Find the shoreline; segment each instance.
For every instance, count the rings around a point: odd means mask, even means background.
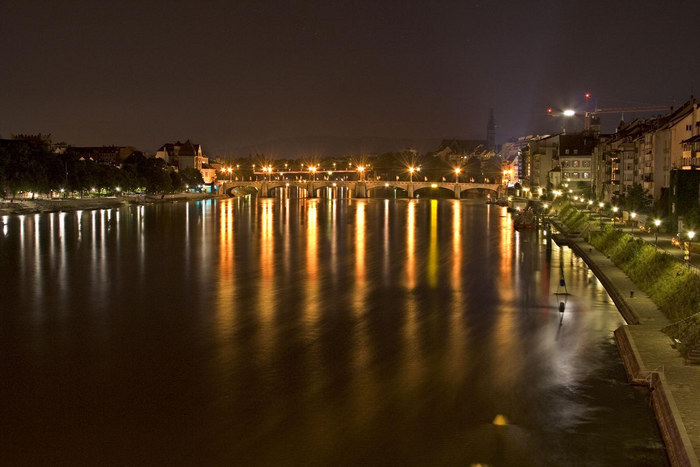
[[[700,406],[697,402],[700,394],[700,366],[688,364],[673,346],[673,341],[660,330],[669,322],[650,298],[637,287],[626,274],[601,252],[584,240],[568,238],[565,233],[562,238],[554,239],[559,246],[567,245],[585,262],[610,295],[618,310],[628,324],[623,325],[614,332],[614,337],[624,365],[630,384],[644,386],[649,389],[651,401],[671,466],[700,466]],[[553,223],[560,232],[566,232],[556,219]]]
[[[130,205],[139,205],[220,198],[220,196],[207,193],[177,193],[175,194],[153,195],[125,195],[117,197],[82,198],[56,199],[16,199],[12,201],[5,199],[0,200],[0,215],[19,215],[58,212],[68,212],[80,210],[110,209]]]

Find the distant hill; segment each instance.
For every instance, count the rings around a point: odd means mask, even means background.
[[[416,139],[412,138],[370,137],[342,137],[315,136],[309,137],[282,138],[255,145],[249,145],[230,148],[234,156],[241,157],[251,154],[263,154],[268,157],[275,158],[295,158],[328,157],[382,153],[402,150],[408,148],[414,148],[420,153],[425,153],[437,150],[442,140],[437,138]]]

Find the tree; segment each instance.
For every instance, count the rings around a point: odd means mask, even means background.
[[[482,163],[481,159],[477,156],[470,156],[467,161],[465,168],[465,176],[468,181],[472,181],[479,183],[483,182],[484,175],[482,171]],[[500,165],[499,170],[500,172]]]
[[[203,179],[200,171],[194,168],[186,168],[180,172],[181,183],[193,188],[205,184]]]
[[[637,212],[647,212],[652,204],[653,199],[649,192],[643,188],[641,184],[633,184],[627,192],[621,199],[621,203],[626,210]]]
[[[140,161],[137,166],[137,174],[143,181],[147,191],[151,193],[162,193],[172,191],[172,181],[169,174],[169,170],[167,164],[163,159],[157,158],[147,158]]]
[[[482,161],[482,172],[485,178],[486,178],[492,183],[501,183],[502,177],[502,171],[503,161],[501,157],[496,155]]]

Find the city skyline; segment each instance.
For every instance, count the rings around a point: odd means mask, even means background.
[[[653,1],[606,3],[595,1],[577,5],[543,2],[521,4],[516,2],[364,4],[262,3],[187,5],[96,5],[90,1],[48,6],[35,1],[4,6],[5,25],[0,35],[5,65],[0,81],[4,111],[0,117],[0,134],[51,133],[55,139],[77,145],[132,145],[150,152],[166,142],[189,138],[201,142],[211,155],[234,156],[237,148],[270,148],[270,142],[311,138],[426,140],[449,138],[485,139],[490,108],[496,117],[496,142],[528,134],[554,132],[562,123],[546,115],[546,107],[583,109],[583,93],[592,92],[591,106],[682,105],[699,85],[700,61],[688,51],[695,37],[694,19],[700,12],[696,3],[662,10]],[[620,115],[604,115],[603,131],[614,129]],[[582,129],[582,121],[572,122],[573,129]]]

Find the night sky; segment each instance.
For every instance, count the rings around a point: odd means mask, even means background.
[[[555,132],[561,123],[544,115],[547,107],[583,106],[583,94],[588,90],[599,107],[658,104],[681,105],[693,92],[700,93],[700,0],[600,1],[532,1],[260,2],[127,2],[27,1],[0,1],[0,137],[8,138],[11,133],[51,133],[54,140],[79,145],[132,145],[153,153],[162,143],[189,138],[203,144],[209,155],[236,155],[237,148],[280,139],[319,136],[350,137],[438,138],[449,137],[484,139],[489,108],[495,109],[498,142],[525,134]],[[619,114],[602,120],[609,129],[615,127]]]

